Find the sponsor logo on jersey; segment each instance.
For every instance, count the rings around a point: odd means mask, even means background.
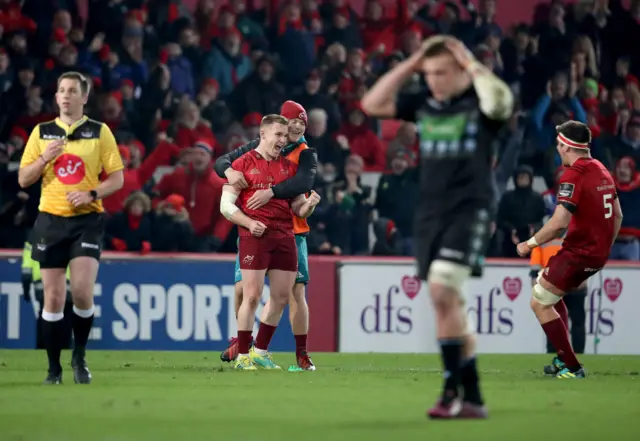
[[[571,183],[561,183],[559,187],[558,194],[558,198],[571,198],[573,195],[575,187],[575,185]]]
[[[260,174],[260,171],[256,168],[254,168],[248,173],[252,175],[256,174]]]
[[[80,183],[84,178],[86,174],[84,162],[79,156],[67,153],[62,155],[57,158],[53,166],[54,173],[60,182],[66,185],[74,185]]]

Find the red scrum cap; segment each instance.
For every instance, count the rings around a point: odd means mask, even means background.
[[[280,114],[288,119],[299,119],[303,121],[306,126],[307,124],[307,115],[306,111],[303,106],[296,102],[288,100],[284,103],[281,108]]]

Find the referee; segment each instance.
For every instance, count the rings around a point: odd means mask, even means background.
[[[475,355],[475,326],[468,321],[462,287],[469,277],[481,275],[485,252],[490,233],[490,223],[494,211],[492,182],[495,139],[513,111],[513,96],[508,86],[474,58],[461,42],[451,37],[435,36],[425,41],[421,49],[380,78],[362,99],[362,106],[371,117],[394,118],[416,123],[420,142],[420,203],[416,210],[416,252],[419,279],[429,281],[429,290],[435,312],[437,332],[445,372],[442,396],[428,413],[428,417],[441,419],[462,418],[487,418],[487,412],[480,390]],[[400,87],[417,72],[423,73],[429,90],[407,95],[399,94]]]
[[[49,362],[48,374],[44,384],[59,384],[63,381],[60,359],[64,336],[64,311],[66,292],[66,269],[69,265],[71,291],[74,305],[72,321],[74,340],[72,363],[75,383],[88,384],[92,381],[85,359],[85,350],[92,326],[94,313],[93,292],[98,270],[104,232],[103,209],[101,199],[120,189],[123,184],[123,164],[113,134],[105,124],[87,118],[83,112],[89,96],[89,83],[83,75],[77,72],[66,72],[57,81],[56,102],[60,110],[59,117],[52,121],[39,124],[31,133],[20,164],[19,183],[23,189],[41,180],[42,190],[38,216],[33,229],[32,258],[40,263],[44,297],[42,336]],[[108,176],[101,183],[99,177],[103,169]]]

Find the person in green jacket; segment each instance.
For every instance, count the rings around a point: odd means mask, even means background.
[[[35,299],[39,305],[39,311],[36,323],[36,349],[44,349],[42,330],[42,315],[44,304],[44,292],[41,278],[39,262],[33,260],[31,254],[32,248],[31,244],[28,240],[24,245],[22,260],[22,277],[23,295],[26,302],[31,304],[32,300],[31,295],[31,285],[33,284]],[[72,318],[73,304],[68,282],[70,273],[69,268],[67,268],[66,276],[67,278],[67,297],[64,311],[65,315],[64,319],[64,342],[63,349],[71,349],[72,339]]]

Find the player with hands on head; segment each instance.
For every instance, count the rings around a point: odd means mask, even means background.
[[[475,350],[476,327],[468,320],[462,288],[467,278],[481,276],[495,210],[492,181],[495,138],[511,116],[514,100],[510,87],[474,58],[465,45],[451,36],[437,35],[427,39],[418,50],[379,79],[362,99],[362,108],[371,117],[395,119],[416,123],[420,140],[419,195],[421,201],[417,209],[414,229],[419,279],[427,281],[436,317],[437,336],[444,368],[443,391],[436,404],[426,414],[431,418],[445,419],[462,418],[486,418],[488,414],[480,389]],[[417,72],[424,75],[429,90],[400,94],[401,87]]]
[[[612,246],[619,232],[623,216],[616,190],[615,182],[604,165],[590,155],[591,132],[584,123],[569,121],[557,127],[557,150],[566,169],[560,178],[557,197],[557,206],[551,219],[527,241],[517,244],[518,255],[527,256],[534,248],[560,237],[568,229],[560,251],[549,259],[547,266],[539,273],[531,302],[531,307],[549,340],[557,350],[558,366],[557,378],[585,378],[585,372],[578,360],[569,340],[567,329],[554,306],[569,292],[579,287],[590,277],[602,269],[608,261]]]

